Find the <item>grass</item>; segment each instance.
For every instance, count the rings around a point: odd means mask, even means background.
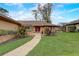
[[[79,56],[79,33],[60,33],[55,36],[46,36],[42,37],[42,39],[39,43],[28,55],[29,56]]]
[[[15,40],[16,41],[13,41],[0,45],[0,55],[2,55],[18,47],[31,40],[33,38],[31,37],[28,36],[28,37]]]

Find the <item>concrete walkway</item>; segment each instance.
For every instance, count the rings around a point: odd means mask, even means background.
[[[38,33],[33,34],[36,36],[30,41],[19,47],[3,55],[4,56],[25,56],[26,55],[38,44],[41,39],[41,35],[42,34]]]

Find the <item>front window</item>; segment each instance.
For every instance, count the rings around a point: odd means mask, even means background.
[[[27,26],[29,27],[26,27],[26,30],[27,32],[32,31],[32,27],[31,26]]]

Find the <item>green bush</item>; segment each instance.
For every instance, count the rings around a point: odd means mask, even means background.
[[[76,32],[79,32],[79,29],[77,29]]]
[[[0,35],[5,35],[12,34],[16,34],[16,31],[10,31],[4,30],[0,30]]]
[[[49,28],[45,28],[45,30],[44,34],[46,35],[50,35],[51,34],[51,30],[50,32]]]
[[[45,31],[44,34],[48,36],[53,35],[55,35],[56,32],[52,31],[51,29],[47,27],[46,29],[45,27]]]
[[[73,26],[69,26],[69,31],[71,32],[75,32],[76,30],[76,29],[75,25],[71,25]]]
[[[26,33],[26,27],[23,26],[19,28],[17,33],[17,37],[25,37]]]

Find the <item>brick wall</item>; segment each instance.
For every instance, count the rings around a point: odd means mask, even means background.
[[[16,31],[18,29],[18,25],[11,23],[4,21],[0,20],[0,29],[5,30],[9,30]]]

